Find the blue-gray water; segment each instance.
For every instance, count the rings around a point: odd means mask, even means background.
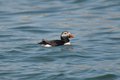
[[[0,0],[0,80],[120,80],[120,0]],[[63,46],[48,48],[44,48],[37,44],[43,38],[51,40],[52,39],[59,39],[59,35],[60,35],[62,31],[69,31],[75,35],[75,38],[71,40],[72,46]]]

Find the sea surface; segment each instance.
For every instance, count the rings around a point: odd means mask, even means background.
[[[0,80],[120,80],[120,0],[0,0]],[[68,46],[62,46],[46,48],[41,46],[38,44],[43,38],[49,40],[55,39],[59,39],[62,31],[69,31],[76,36],[71,41],[72,45]]]

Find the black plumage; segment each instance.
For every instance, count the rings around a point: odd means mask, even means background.
[[[39,44],[44,45],[57,46],[64,45],[66,43],[70,42],[69,38],[73,38],[74,37],[70,32],[66,31],[64,32],[62,32],[61,37],[60,35],[61,40],[48,40],[50,41],[46,40],[43,39]]]

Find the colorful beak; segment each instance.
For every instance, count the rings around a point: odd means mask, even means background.
[[[75,35],[71,34],[70,33],[69,38],[74,38],[74,36]]]

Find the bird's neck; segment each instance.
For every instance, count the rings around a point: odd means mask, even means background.
[[[61,40],[65,42],[66,43],[70,41],[68,37],[61,37]]]

